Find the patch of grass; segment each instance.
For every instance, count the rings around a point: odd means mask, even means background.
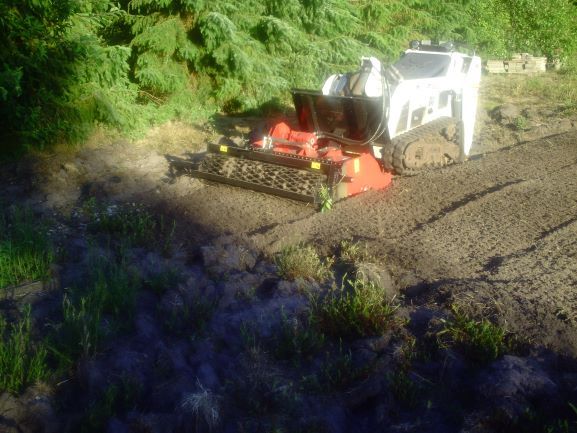
[[[48,378],[49,372],[46,362],[46,349],[43,344],[33,342],[31,334],[31,328],[30,305],[25,310],[22,318],[16,323],[8,324],[4,317],[0,315],[0,391],[6,391],[15,394],[19,393],[26,386]]]
[[[177,307],[165,314],[163,325],[167,331],[175,335],[181,336],[190,334],[199,335],[203,333],[218,305],[218,300],[213,300],[198,298],[192,302]]]
[[[80,433],[95,433],[105,431],[107,422],[115,413],[117,409],[117,404],[121,394],[119,387],[115,385],[111,385],[106,390],[101,398],[90,405],[86,411],[80,424]]]
[[[485,319],[481,320],[474,320],[470,318],[465,314],[456,306],[451,307],[453,317],[448,320],[443,320],[443,329],[437,333],[437,338],[441,347],[456,346],[471,361],[478,364],[487,364],[499,358],[510,349],[507,332],[505,330]]]
[[[164,294],[168,289],[176,287],[179,283],[183,282],[183,277],[180,271],[173,267],[169,267],[148,277],[144,282],[145,287],[160,295]]]
[[[417,406],[421,392],[420,388],[410,377],[406,369],[400,368],[389,375],[388,378],[389,388],[397,401],[402,406],[411,409],[415,408]]]
[[[513,124],[516,130],[521,131],[525,130],[526,129],[528,125],[528,121],[526,117],[523,116],[519,116],[514,119]]]
[[[49,349],[56,358],[61,369],[66,369],[72,366],[75,360],[80,357],[88,357],[96,353],[104,339],[108,336],[120,330],[130,329],[134,312],[137,292],[140,286],[140,278],[131,270],[123,259],[118,263],[111,259],[103,258],[92,259],[92,269],[89,275],[89,281],[86,287],[73,289],[64,297],[62,305],[62,322],[54,327],[55,331],[50,340]]]
[[[232,397],[235,407],[247,415],[253,417],[267,417],[273,415],[280,417],[286,416],[294,410],[298,397],[293,382],[282,377],[270,362],[265,352],[258,346],[254,346],[246,350],[241,360],[242,372],[228,385],[228,394]]]
[[[279,331],[273,341],[273,353],[276,358],[283,360],[289,360],[295,362],[299,362],[304,359],[309,359],[320,351],[326,342],[326,338],[324,334],[320,332],[308,323],[301,321],[296,317],[288,318],[283,310]]]
[[[311,246],[305,245],[295,245],[284,248],[273,260],[278,268],[278,274],[283,278],[289,280],[294,280],[298,278],[321,281],[325,280],[331,275],[330,268],[333,261],[329,260],[322,261],[315,249]]]
[[[383,289],[371,282],[356,279],[354,280],[345,280],[340,288],[333,288],[328,294],[313,299],[311,317],[312,321],[320,330],[328,335],[340,338],[351,339],[362,338],[381,335],[391,328],[398,305],[388,300]]]
[[[16,285],[22,282],[48,278],[50,272],[50,266],[53,260],[53,252],[44,226],[35,221],[30,210],[18,208],[7,214],[0,213],[0,289],[9,286]]]
[[[332,351],[326,352],[319,371],[317,375],[311,375],[303,377],[303,386],[310,390],[323,393],[350,389],[354,384],[369,377],[374,368],[374,365],[365,365],[359,366],[354,363],[351,350],[344,347],[342,342],[339,342],[337,348]]]
[[[102,203],[91,197],[83,204],[82,214],[88,221],[88,228],[93,233],[104,233],[130,247],[148,247],[152,246],[166,255],[170,255],[176,226],[175,220],[169,223],[163,217],[157,218],[143,206],[133,203],[129,205],[119,205]]]
[[[137,292],[141,285],[141,281],[138,275],[134,270],[130,268],[125,259],[121,258],[119,263],[107,258],[93,258],[92,270],[90,278],[92,285],[89,295],[93,300],[96,308],[103,314],[111,315],[115,319],[129,320],[133,317],[135,306]]]
[[[509,75],[503,76],[495,75],[484,77],[484,82],[483,99],[485,108],[490,108],[514,101],[521,103],[543,106],[555,107],[564,113],[569,115],[577,113],[577,71],[568,69],[560,72],[550,72],[529,77],[524,75]]]
[[[353,264],[370,260],[370,255],[367,250],[366,245],[361,245],[360,243],[349,240],[342,240],[339,244],[338,251],[339,249],[339,258],[343,263],[348,264]]]

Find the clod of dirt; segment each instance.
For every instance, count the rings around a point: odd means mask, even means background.
[[[536,361],[532,359],[507,355],[493,363],[488,370],[480,375],[477,389],[484,402],[491,402],[495,407],[500,409],[501,414],[513,421],[524,413],[531,403],[538,402],[545,403],[551,411],[555,405],[561,403],[556,397],[558,393],[558,387]]]
[[[220,275],[229,272],[251,270],[256,264],[256,256],[247,246],[240,244],[231,237],[226,237],[220,239],[218,244],[200,247],[204,265],[213,273]]]
[[[356,277],[365,282],[371,283],[383,289],[386,297],[389,301],[398,296],[399,292],[388,269],[382,265],[368,262],[363,262],[355,264],[356,270]]]
[[[0,432],[5,433],[56,433],[62,430],[54,410],[52,398],[47,391],[38,386],[32,386],[23,395],[18,398],[6,393],[0,394]]]
[[[493,109],[490,113],[491,118],[495,120],[504,126],[513,124],[517,118],[519,118],[522,114],[520,108],[512,104],[504,104]]]

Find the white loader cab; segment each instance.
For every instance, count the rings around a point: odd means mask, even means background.
[[[465,159],[469,155],[472,144],[477,107],[478,92],[481,75],[481,58],[455,51],[452,43],[434,45],[413,41],[398,61],[384,69],[379,60],[373,57],[362,57],[360,71],[352,74],[333,75],[327,79],[322,89],[323,95],[335,95],[372,98],[383,97],[387,101],[384,116],[388,137],[382,136],[373,143],[375,157],[381,158],[384,166],[399,173],[408,173],[429,166],[439,166]]]

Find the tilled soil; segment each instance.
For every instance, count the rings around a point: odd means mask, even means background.
[[[243,401],[244,389],[252,387],[251,377],[260,375],[272,397],[295,385],[285,375],[300,376],[285,365],[250,359],[243,324],[254,322],[257,331],[270,339],[284,314],[296,317],[309,307],[298,283],[283,281],[269,259],[286,245],[311,244],[323,255],[332,255],[341,241],[351,240],[365,247],[374,263],[364,263],[368,270],[376,268],[386,277],[389,291],[400,294],[399,316],[412,319],[406,326],[423,342],[428,327],[452,306],[474,318],[491,318],[531,347],[528,357],[505,356],[480,371],[463,367],[460,355],[437,360],[415,360],[409,382],[421,383],[434,376],[440,388],[464,394],[455,398],[452,394],[413,409],[398,409],[391,397],[390,375],[404,343],[388,336],[367,340],[351,347],[355,364],[379,358],[383,364],[369,379],[327,398],[301,392],[297,413],[319,418],[331,427],[324,431],[375,431],[376,426],[388,426],[388,431],[495,431],[489,425],[480,430],[471,429],[504,408],[544,394],[559,407],[567,406],[558,396],[576,395],[577,376],[574,372],[577,342],[577,122],[569,119],[540,119],[544,112],[525,112],[533,126],[523,131],[510,127],[517,110],[508,108],[511,118],[504,119],[505,110],[480,116],[473,156],[465,163],[411,176],[397,176],[387,190],[370,192],[336,203],[330,212],[319,213],[315,206],[269,195],[175,175],[169,162],[172,156],[201,157],[208,131],[173,124],[138,143],[115,142],[90,144],[76,151],[30,158],[4,166],[0,174],[0,204],[26,205],[54,223],[54,237],[69,254],[62,273],[62,288],[80,278],[73,268],[87,265],[81,259],[89,247],[78,214],[90,198],[106,205],[140,203],[177,222],[171,260],[138,248],[131,252],[143,276],[166,266],[178,265],[186,277],[186,283],[170,288],[160,297],[146,290],[139,299],[135,332],[109,344],[108,349],[79,365],[77,377],[84,394],[71,391],[70,401],[88,402],[127,370],[145,384],[139,401],[142,407],[108,420],[108,431],[191,431],[186,395],[211,395],[224,406],[239,396],[219,395],[242,384],[239,401]],[[211,296],[220,299],[205,335],[197,341],[163,330],[167,316],[179,325],[189,301]],[[21,403],[34,413],[39,394],[34,389],[17,400],[6,393],[0,398],[0,422],[11,407]],[[235,426],[246,414],[235,406],[222,409],[232,417],[224,425],[225,431],[272,431],[251,427],[252,417],[245,430]],[[461,397],[469,400],[459,422],[448,411]],[[527,406],[518,406],[505,418],[515,421]],[[279,414],[286,411],[284,396]],[[548,407],[539,400],[538,410]]]
[[[444,298],[486,314],[491,313],[507,328],[533,341],[561,351],[577,354],[577,337],[575,325],[577,268],[577,133],[569,133],[491,153],[463,164],[410,177],[396,178],[393,186],[385,191],[373,192],[338,203],[330,213],[318,214],[287,224],[280,225],[254,237],[256,244],[271,253],[290,242],[311,242],[326,250],[344,237],[366,242],[371,252],[388,264],[399,285],[418,302],[434,302],[442,294]]]
[[[146,145],[134,146],[121,143],[86,148],[72,154],[33,161],[8,170],[1,196],[6,203],[15,200],[29,202],[40,210],[66,214],[88,197],[119,202],[142,202],[178,219],[182,233],[178,236],[183,245],[194,246],[229,233],[247,239],[261,252],[270,255],[291,244],[310,243],[326,254],[343,239],[351,239],[366,244],[368,250],[389,269],[399,289],[416,303],[461,304],[480,316],[491,316],[506,328],[537,344],[577,356],[577,292],[577,131],[569,132],[519,144],[510,137],[511,130],[485,120],[484,136],[477,142],[471,159],[465,163],[408,177],[397,176],[388,190],[371,192],[336,203],[329,213],[318,213],[315,206],[224,185],[212,184],[171,173],[167,157]],[[204,134],[194,133],[190,136],[199,152]],[[180,151],[196,150],[184,140]],[[495,142],[498,129],[506,139]]]

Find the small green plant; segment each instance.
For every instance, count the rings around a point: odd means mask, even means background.
[[[62,303],[63,322],[55,327],[55,334],[49,348],[57,360],[60,368],[64,370],[72,366],[75,360],[80,357],[88,357],[94,354],[98,348],[105,332],[101,328],[101,312],[93,298],[89,296],[81,297],[77,302],[73,302],[69,296],[65,296]]]
[[[470,318],[465,314],[456,306],[452,306],[451,309],[453,315],[452,319],[447,320],[443,320],[444,327],[436,336],[441,347],[454,346],[461,349],[462,353],[474,363],[483,364],[489,363],[497,359],[510,349],[507,338],[507,331],[485,319],[480,320],[474,320]]]
[[[311,357],[319,352],[326,343],[326,339],[324,335],[308,323],[304,323],[296,317],[288,318],[283,310],[279,330],[273,341],[273,352],[275,357],[282,360],[289,360],[297,362]]]
[[[339,252],[339,257],[340,261],[346,264],[353,264],[366,261],[370,259],[370,256],[367,250],[366,245],[362,245],[357,242],[354,242],[350,240],[342,240],[339,244],[338,248]]]
[[[170,223],[161,215],[158,219],[143,206],[135,204],[126,205],[106,204],[97,201],[93,198],[89,198],[82,206],[81,213],[88,222],[88,228],[93,234],[102,233],[110,236],[124,245],[130,247],[153,247],[165,255],[171,255],[176,227],[176,223],[173,219]]]
[[[421,391],[419,387],[410,377],[406,369],[401,368],[392,373],[388,377],[389,386],[392,393],[396,400],[403,406],[411,409],[416,407],[419,400],[419,396]]]
[[[326,212],[331,210],[333,206],[333,200],[332,195],[330,190],[326,185],[322,185],[319,190],[319,201],[320,211],[322,212]]]
[[[398,305],[388,300],[383,289],[371,282],[356,279],[354,280],[345,280],[341,287],[334,288],[324,296],[313,299],[311,316],[312,320],[322,332],[334,337],[350,339],[381,335],[391,328]]]
[[[89,282],[85,288],[75,288],[65,295],[62,304],[62,322],[54,326],[54,332],[50,339],[49,349],[57,360],[60,368],[65,369],[69,368],[77,358],[92,356],[99,348],[102,342],[107,336],[130,327],[134,311],[137,292],[140,286],[140,279],[126,264],[123,258],[118,264],[112,259],[99,257],[91,259],[91,271],[88,277]]]
[[[527,129],[528,123],[527,118],[523,116],[519,116],[514,119],[513,124],[516,130],[521,131]]]
[[[45,227],[34,220],[30,210],[17,208],[8,215],[0,213],[0,289],[7,286],[16,285],[22,282],[47,278],[50,273],[50,266],[53,260],[53,252],[46,234]]]
[[[129,267],[125,259],[121,258],[119,263],[107,258],[93,258],[92,271],[90,277],[92,284],[90,295],[95,303],[95,307],[104,314],[109,314],[115,319],[131,319],[133,315],[135,307],[136,295],[141,283],[139,276]]]
[[[114,415],[120,395],[119,387],[115,385],[110,385],[106,390],[101,398],[93,402],[85,413],[80,428],[80,433],[93,433],[100,432],[105,430],[107,421]]]
[[[49,373],[46,361],[47,352],[43,344],[33,342],[31,335],[31,327],[30,306],[27,306],[21,319],[16,323],[8,324],[4,317],[0,315],[0,392],[5,391],[17,394],[26,386],[47,378]]]
[[[183,281],[183,277],[179,270],[173,267],[168,267],[163,270],[148,277],[144,282],[144,286],[149,289],[160,295],[164,294],[167,290],[175,287]]]
[[[192,333],[193,336],[202,334],[211,318],[218,304],[217,300],[210,300],[198,298],[189,303],[178,307],[165,314],[163,323],[166,330],[176,335],[186,335]]]
[[[344,347],[342,341],[340,341],[335,351],[327,352],[319,373],[319,391],[339,391],[351,388],[355,383],[368,377],[374,369],[374,365],[355,365],[351,350]]]
[[[330,260],[322,261],[313,247],[306,245],[293,245],[285,248],[276,256],[274,261],[278,268],[278,274],[283,278],[290,280],[294,280],[300,278],[321,281],[326,280],[330,274],[330,267],[332,263]]]

